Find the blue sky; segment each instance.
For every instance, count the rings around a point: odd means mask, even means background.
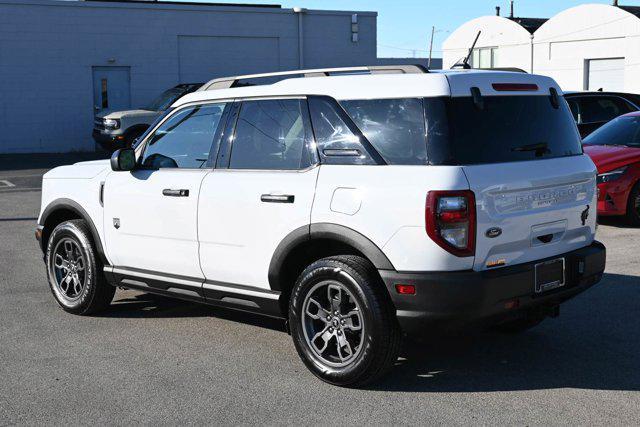
[[[290,8],[296,6],[314,9],[347,10],[378,11],[378,57],[404,57],[419,56],[427,56],[428,44],[431,28],[434,24],[438,32],[434,40],[434,57],[440,57],[441,42],[448,36],[447,31],[452,31],[467,20],[480,16],[495,14],[495,6],[501,6],[503,16],[509,12],[509,1],[504,0],[279,0],[234,0],[225,2],[260,3],[280,4],[284,7]],[[611,4],[611,0],[515,0],[515,16],[536,17],[550,17],[567,8],[586,3],[596,3]],[[620,0],[620,4],[640,6],[640,0]],[[209,0],[222,3],[226,0]]]

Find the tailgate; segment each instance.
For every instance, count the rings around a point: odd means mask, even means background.
[[[477,214],[476,249],[474,271],[528,262],[568,252],[590,244],[595,236],[596,205],[595,167],[586,154],[552,159],[495,164],[483,164],[463,167],[471,189],[475,193]]]

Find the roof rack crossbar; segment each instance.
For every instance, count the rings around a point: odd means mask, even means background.
[[[297,70],[287,71],[235,76],[214,79],[206,83],[199,90],[223,89],[235,87],[240,80],[272,77],[300,75],[304,77],[322,77],[329,76],[334,73],[349,73],[368,72],[371,74],[412,74],[429,73],[428,69],[420,65],[404,65],[392,65],[345,67],[314,69]]]

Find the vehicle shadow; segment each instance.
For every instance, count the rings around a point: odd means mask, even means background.
[[[563,306],[559,319],[548,319],[537,327],[518,335],[506,335],[490,332],[432,338],[422,343],[407,341],[393,371],[381,381],[366,388],[373,390],[412,392],[475,392],[567,388],[640,391],[640,276],[605,274],[601,283]],[[285,332],[284,322],[266,317],[126,290],[126,297],[118,297],[105,317],[215,317],[278,331]]]
[[[571,388],[639,391],[640,384],[640,276],[605,274],[603,282],[564,306],[559,319],[548,319],[537,327],[519,335],[503,335],[495,333],[484,333],[461,337],[442,338],[421,344],[411,343],[406,345],[394,371],[386,379],[370,388],[376,390],[415,392],[467,392],[510,391],[557,388]]]
[[[601,225],[611,226],[618,228],[640,228],[640,226],[631,224],[622,217],[617,217],[598,217],[597,222]]]
[[[196,317],[214,317],[255,326],[281,331],[285,331],[284,321],[250,313],[198,303],[185,301],[148,293],[127,290],[117,292],[114,301],[108,311],[102,314],[102,317],[129,318],[167,318]]]

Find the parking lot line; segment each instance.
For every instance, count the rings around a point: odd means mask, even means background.
[[[0,188],[6,188],[15,187],[15,185],[14,184],[7,180],[0,180]]]

